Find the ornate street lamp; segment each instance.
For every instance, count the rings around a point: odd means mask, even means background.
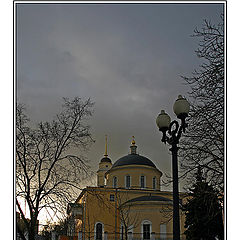
[[[183,131],[184,133],[187,126],[185,120],[188,115],[190,109],[190,105],[186,99],[179,95],[177,100],[175,102],[173,108],[175,114],[181,121],[181,125],[175,120],[171,122],[170,116],[162,109],[156,120],[156,123],[159,129],[163,133],[162,142],[167,143],[172,147],[169,149],[172,153],[172,164],[173,186],[173,240],[180,240],[180,233],[179,210],[179,201],[178,178],[178,161],[177,156],[179,140]]]

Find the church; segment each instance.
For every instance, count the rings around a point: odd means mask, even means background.
[[[79,196],[74,203],[70,203],[67,210],[69,221],[68,236],[74,236],[78,239],[92,239],[96,240],[117,239],[152,239],[172,239],[173,225],[172,213],[173,209],[172,192],[161,190],[161,181],[162,173],[151,160],[144,156],[137,154],[137,145],[133,136],[130,147],[130,153],[114,162],[108,157],[107,148],[107,138],[106,140],[104,157],[99,161],[99,168],[97,172],[97,186],[89,186],[82,190]],[[180,223],[181,239],[185,239],[184,230],[184,226],[185,218],[184,213],[180,211]],[[179,193],[180,203],[185,200],[187,196],[183,193]]]

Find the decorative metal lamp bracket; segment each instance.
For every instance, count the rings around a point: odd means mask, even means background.
[[[166,142],[171,145],[177,145],[182,134],[183,131],[184,133],[187,126],[186,122],[185,124],[185,119],[181,119],[181,123],[180,127],[178,121],[175,120],[171,122],[168,129],[162,130],[163,136],[161,141],[165,143],[166,145]],[[168,134],[170,136],[167,136],[167,132]]]

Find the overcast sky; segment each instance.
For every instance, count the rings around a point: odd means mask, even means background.
[[[162,172],[171,174],[171,157],[167,148],[161,141],[161,135],[156,127],[155,120],[160,110],[165,109],[173,119],[172,106],[179,93],[186,96],[189,89],[184,83],[181,76],[189,76],[201,63],[194,53],[197,47],[198,39],[191,37],[196,27],[201,28],[204,18],[214,23],[218,23],[223,12],[223,4],[171,4],[17,4],[17,32],[16,36],[17,44],[17,101],[27,105],[30,117],[35,121],[50,120],[60,110],[62,97],[91,97],[95,103],[93,116],[91,120],[93,137],[96,141],[87,154],[92,166],[96,170],[104,152],[105,133],[108,135],[108,153],[113,162],[124,155],[128,154],[132,135],[134,135],[138,149],[138,153],[151,159]]]

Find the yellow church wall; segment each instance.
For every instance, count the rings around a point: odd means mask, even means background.
[[[145,221],[149,221],[151,224],[151,232],[155,232],[156,233],[156,237],[159,236],[160,230],[160,224],[165,224],[166,226],[166,230],[167,234],[171,235],[173,231],[172,212],[172,206],[163,202],[157,202],[159,203],[153,202],[138,202],[140,203],[135,203],[131,207],[130,213],[130,217],[128,218],[133,218],[137,219],[136,222],[136,226],[132,231],[134,235],[135,232],[135,237],[137,237],[136,235],[142,234],[142,225]],[[180,211],[180,228],[182,235],[185,230],[184,229],[184,225],[185,219],[184,215],[185,214]],[[182,239],[184,239],[184,236],[182,236]]]
[[[76,201],[80,206],[81,211],[76,225],[77,231],[82,231],[84,240],[89,239],[94,239],[94,232],[96,232],[96,224],[99,223],[103,224],[103,240],[104,238],[104,232],[108,232],[108,239],[114,239],[117,231],[117,239],[121,239],[120,236],[122,229],[122,225],[135,225],[134,229],[128,230],[133,232],[135,238],[142,238],[143,224],[150,224],[151,228],[150,231],[156,233],[156,239],[160,238],[161,229],[165,228],[171,239],[173,228],[172,216],[173,212],[172,197],[172,192],[166,191],[161,191],[161,180],[162,172],[156,168],[147,160],[137,156],[141,156],[136,153],[136,147],[134,138],[130,145],[131,153],[131,158],[135,160],[131,163],[130,159],[126,155],[122,164],[116,164],[113,168],[111,161],[108,157],[107,152],[107,145],[105,145],[105,157],[101,159],[97,173],[97,187],[88,187],[83,190]],[[181,233],[184,233],[185,214],[180,209],[180,225]],[[125,185],[125,178],[128,174],[131,177],[130,188],[127,189]],[[141,176],[145,176],[145,187],[141,189]],[[180,199],[184,200],[188,196],[184,193],[179,193]],[[117,188],[113,187],[113,177],[117,177]],[[156,188],[153,190],[153,177],[156,177]],[[126,158],[130,164],[126,166]],[[160,196],[164,198],[156,198],[155,196]],[[185,239],[183,235],[181,239]],[[148,198],[141,198],[144,196]]]
[[[93,189],[88,189],[86,192],[79,201],[79,202],[83,202],[85,199],[83,214],[83,223],[81,227],[81,231],[86,232],[86,236],[87,240],[90,234],[90,238],[94,236],[95,226],[98,222],[105,224],[104,225],[103,231],[112,232],[116,231],[115,230],[115,202],[111,202],[110,199],[110,192],[111,194],[114,192],[110,191],[102,191],[97,189],[91,188]],[[116,219],[118,225],[118,219]]]
[[[171,199],[171,193],[167,192],[154,191],[146,190],[133,190],[106,188],[108,187],[102,188],[90,187],[86,189],[84,194],[78,199],[78,203],[83,204],[83,209],[82,224],[78,229],[86,233],[86,238],[90,237],[94,237],[95,225],[99,222],[103,223],[104,227],[103,231],[109,234],[114,234],[115,230],[115,221],[116,223],[116,231],[119,232],[121,224],[120,212],[116,211],[116,207],[131,199],[145,195],[149,195],[150,193],[155,196],[156,195]],[[172,213],[172,206],[163,202],[148,202],[144,203],[142,202],[131,204],[129,214],[129,218],[138,218],[139,221],[133,231],[135,233],[141,234],[141,225],[143,220],[147,220],[151,221],[152,225],[152,231],[158,233],[160,232],[160,224],[166,224],[167,232],[172,234],[172,221],[171,217]],[[181,222],[181,231],[184,232],[184,220],[182,217]],[[114,196],[114,202],[110,201],[110,194]]]
[[[160,171],[155,168],[147,166],[139,165],[129,165],[127,166],[116,167],[107,172],[106,175],[107,183],[107,187],[113,187],[113,179],[116,175],[117,179],[117,187],[124,188],[125,188],[125,177],[126,175],[130,175],[131,179],[131,188],[140,188],[140,178],[141,176],[145,176],[146,180],[146,189],[153,189],[153,177],[156,177],[156,190],[160,190],[160,181],[162,174]]]

